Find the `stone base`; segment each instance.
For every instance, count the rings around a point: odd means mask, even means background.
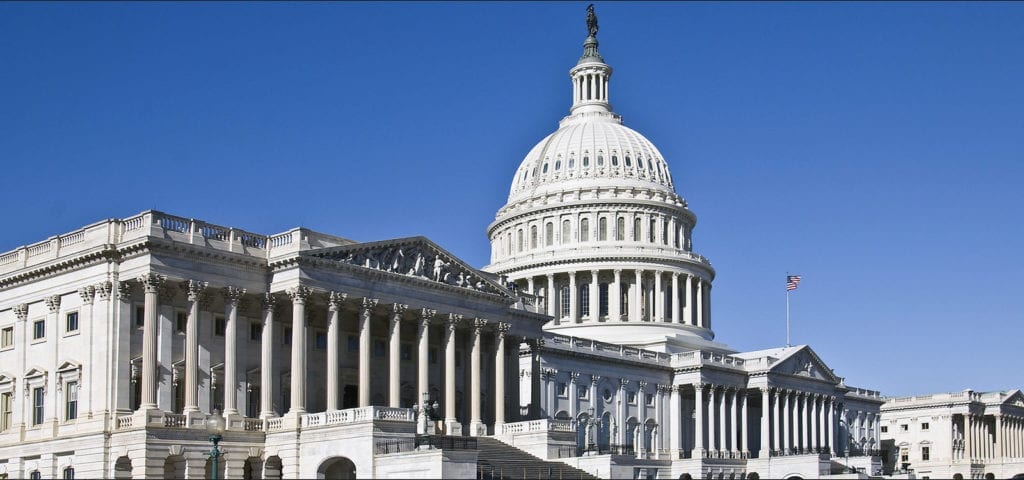
[[[475,437],[482,436],[487,436],[487,426],[481,422],[471,422],[470,427],[470,435]]]
[[[445,430],[445,434],[451,436],[459,436],[463,435],[462,430],[462,425],[457,421],[453,419],[446,419],[444,424]]]

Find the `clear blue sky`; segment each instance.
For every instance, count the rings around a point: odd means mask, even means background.
[[[599,3],[601,53],[614,69],[610,99],[627,123],[654,141],[670,164],[678,190],[699,218],[694,245],[718,270],[713,296],[716,338],[742,351],[784,344],[784,276],[788,270],[805,276],[793,299],[793,343],[809,343],[848,383],[898,395],[1023,387],[1024,213],[1024,3],[798,3]],[[0,250],[5,251],[106,218],[123,217],[152,208],[266,234],[300,225],[362,241],[423,234],[478,267],[490,259],[485,228],[505,201],[512,174],[528,150],[555,127],[570,105],[568,70],[580,56],[586,3],[32,3],[0,3],[0,202],[4,216]]]

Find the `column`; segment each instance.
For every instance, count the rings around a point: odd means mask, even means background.
[[[445,342],[445,398],[444,402],[445,414],[445,430],[447,435],[461,435],[461,426],[456,419],[455,402],[455,384],[456,380],[455,369],[455,344],[456,340],[455,333],[458,326],[462,319],[462,315],[454,314],[449,314],[446,326],[447,328]]]
[[[664,322],[664,308],[665,304],[664,299],[664,293],[662,289],[662,271],[654,271],[655,276],[652,312],[652,321],[660,322]]]
[[[591,270],[591,281],[589,287],[589,302],[590,320],[595,322],[599,321],[600,315],[599,304],[600,306],[599,297],[599,286],[598,282],[599,274],[599,270]]]
[[[758,454],[758,458],[769,458],[771,447],[770,434],[770,416],[772,412],[770,398],[770,391],[768,387],[761,387],[762,403],[760,429],[760,448]],[[749,440],[747,443],[749,449]],[[777,421],[776,424],[775,422],[777,431]]]
[[[305,413],[305,393],[307,368],[306,367],[306,337],[305,304],[312,291],[306,286],[299,286],[288,290],[288,294],[292,301],[293,306],[292,319],[291,368],[290,407],[289,414],[299,415]]]
[[[682,447],[681,410],[681,394],[679,386],[673,385],[669,385],[670,391],[669,402],[670,400],[669,417],[669,442],[670,458],[675,459],[680,458],[680,451]]]
[[[556,326],[559,322],[559,318],[556,314],[556,291],[553,274],[547,274],[546,301],[547,315],[554,318]]]
[[[165,276],[149,273],[138,278],[138,282],[143,285],[145,294],[144,299],[144,318],[142,368],[142,383],[141,400],[139,410],[145,410],[156,409],[157,379],[158,368],[157,361],[157,323],[158,291],[160,286],[165,280]]]
[[[418,343],[417,378],[417,387],[416,398],[422,399],[422,393],[429,393],[429,327],[431,322],[437,311],[425,308],[420,311],[420,319],[418,323],[417,337]],[[440,400],[435,398],[434,401]]]
[[[401,346],[400,339],[401,317],[407,308],[407,305],[401,304],[393,304],[389,327],[389,407],[396,408],[400,407],[400,388],[401,382],[400,359],[400,350]]]
[[[745,391],[740,391],[741,413],[741,419],[740,423],[741,431],[741,442],[738,448],[742,458],[749,458],[750,444],[748,433],[748,397]]]
[[[690,325],[694,325],[693,314],[693,295],[692,280],[693,276],[689,274],[685,274],[684,291],[685,304],[682,306],[683,310],[683,323]]]
[[[672,302],[672,323],[677,324],[681,323],[679,300],[680,302],[679,289],[679,272],[672,272],[672,292],[671,296]]]
[[[473,332],[471,352],[471,381],[468,389],[470,393],[470,435],[475,436],[486,435],[486,429],[481,420],[481,357],[482,339],[481,330],[487,325],[487,319],[478,318],[473,320]]]
[[[567,390],[567,394],[569,402],[569,413],[573,420],[577,420],[577,416],[579,412],[578,407],[577,382],[580,372],[576,371],[569,371],[569,385]]]
[[[611,319],[623,321],[627,319],[622,316],[621,307],[621,269],[615,269],[613,273],[614,273],[613,283],[609,286],[609,319]]]
[[[633,294],[633,304],[632,308],[633,312],[633,316],[632,320],[637,322],[642,321],[642,279],[643,271],[638,268],[635,272],[635,282]]]
[[[718,405],[719,409],[718,420],[720,437],[718,450],[721,456],[726,457],[728,437],[727,420],[726,416],[727,414],[726,406],[728,398],[728,391],[724,386],[721,390],[721,394],[718,399]]]
[[[98,346],[93,320],[94,314],[95,286],[89,285],[78,289],[82,304],[80,314],[80,322],[81,334],[91,345],[91,351],[84,356],[79,387],[79,414],[91,419],[94,409],[93,389],[94,379],[94,370],[100,365],[92,359]],[[105,325],[105,321],[98,324]]]
[[[646,435],[646,417],[647,419],[645,398],[646,394],[645,390],[648,384],[644,379],[638,382],[637,398],[638,416],[639,422],[636,429],[637,437],[635,444],[635,451],[637,458],[646,458],[647,449],[645,445]]]
[[[731,436],[730,449],[733,458],[737,457],[739,452],[742,450],[739,446],[738,433],[738,426],[737,422],[738,418],[738,389],[731,389],[730,427],[729,428]]]
[[[359,351],[358,374],[359,385],[358,388],[358,395],[359,407],[366,407],[371,405],[371,383],[370,379],[371,357],[372,342],[371,341],[371,330],[372,309],[378,304],[379,300],[374,298],[363,297],[359,317]]]
[[[791,418],[790,405],[790,392],[787,390],[783,390],[782,395],[783,404],[782,405],[782,437],[780,445],[780,449],[783,455],[789,455],[791,452],[790,431],[790,422]]]
[[[497,330],[495,338],[495,356],[494,363],[495,369],[494,376],[495,394],[494,404],[495,411],[494,420],[494,434],[498,434],[502,433],[502,427],[505,421],[505,338],[511,328],[511,323],[501,322],[497,326]]]
[[[48,384],[54,386],[55,393],[48,387],[44,389],[44,406],[46,429],[50,429],[60,420],[62,408],[61,396],[64,389],[57,371],[47,372],[44,387]],[[61,332],[63,328],[59,313],[62,295],[53,295],[44,298],[48,312],[44,321],[47,329],[52,329],[51,334]],[[46,356],[53,366],[58,366],[60,341],[46,342],[47,352],[38,356]],[[160,402],[158,396],[154,396],[158,406],[162,405],[166,407],[166,402]],[[157,338],[160,338],[159,332],[163,329],[157,327]],[[155,365],[162,364],[158,356]],[[160,288],[160,293],[166,292],[165,288]],[[80,329],[82,322],[81,315],[79,319]],[[157,306],[161,303],[158,296]],[[79,385],[83,385],[80,378]],[[160,382],[156,381],[157,387]]]
[[[238,379],[237,358],[237,321],[238,305],[241,298],[245,293],[246,289],[229,286],[223,292],[226,310],[224,368],[225,377],[224,382],[224,416],[238,415],[237,400]]]
[[[829,452],[833,455],[838,455],[838,450],[836,449],[835,438],[836,423],[835,420],[835,406],[833,397],[827,397],[828,406],[827,413],[828,435],[828,444]]]
[[[328,320],[327,343],[326,390],[326,411],[339,410],[339,363],[340,359],[339,346],[340,310],[348,294],[337,292],[329,292],[328,297]]]
[[[704,455],[703,429],[704,419],[703,405],[704,406],[703,392],[704,386],[701,384],[695,384],[695,431],[694,448],[691,455],[692,458],[702,458]]]
[[[809,407],[808,402],[810,398],[808,394],[804,392],[800,392],[800,397],[798,403],[798,407],[800,410],[799,415],[801,426],[801,451],[806,454],[810,446],[809,440]]]
[[[536,296],[537,291],[536,293],[535,281],[533,276],[529,276],[528,278],[527,276],[527,289],[529,294],[535,296]],[[537,242],[542,244],[544,243],[542,242]]]
[[[578,306],[578,290],[576,280],[576,272],[569,272],[569,299],[570,297],[569,306],[569,323],[579,323]]]
[[[185,358],[185,391],[183,412],[187,414],[200,412],[198,405],[199,351],[198,338],[199,306],[201,298],[208,284],[204,282],[190,280],[182,286],[186,289],[190,308],[186,325]]]
[[[273,351],[274,339],[274,308],[277,300],[271,293],[267,293],[262,297],[263,324],[261,340],[261,364],[260,368],[261,376],[261,410],[260,417],[265,419],[276,416],[273,409],[274,387],[274,355]],[[193,306],[193,311],[198,319],[198,306]],[[189,323],[193,323],[190,318]]]
[[[695,324],[700,327],[706,327],[704,320],[703,303],[703,280],[698,277],[696,282],[695,303],[696,317]]]
[[[707,404],[708,410],[708,449],[710,453],[709,457],[717,457],[717,452],[716,431],[717,427],[716,420],[716,411],[715,413],[717,387],[711,384],[709,388]]]

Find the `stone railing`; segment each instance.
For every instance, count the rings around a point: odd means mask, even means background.
[[[713,352],[703,351],[692,351],[688,352],[683,352],[672,355],[673,366],[696,366],[705,364],[742,368],[745,366],[745,360],[738,357]]]
[[[872,398],[880,399],[882,394],[878,391],[848,386],[849,390],[848,394],[851,394],[857,396]]]
[[[244,431],[260,431],[264,430],[264,420],[257,418],[244,418],[242,423]]]
[[[188,426],[187,419],[186,415],[169,413],[164,413],[163,418],[163,422],[165,427],[178,427],[180,428]]]
[[[565,349],[572,351],[587,351],[606,357],[619,357],[632,358],[650,363],[668,365],[672,355],[664,353],[608,343],[582,338],[550,333],[545,336],[555,348]]]
[[[539,419],[534,420],[510,423],[503,424],[499,434],[512,435],[527,433],[548,432],[576,432],[575,422],[571,420]]]
[[[275,431],[280,430],[284,428],[284,421],[283,417],[278,417],[274,418],[268,418],[264,423],[264,427],[266,431]]]
[[[122,416],[117,418],[115,424],[115,429],[118,430],[131,429],[133,426],[133,416],[129,415],[125,415],[127,416]]]
[[[415,414],[411,409],[373,406],[359,408],[306,414],[301,417],[301,428],[313,428],[333,425],[357,423],[376,420],[404,422],[415,422]]]

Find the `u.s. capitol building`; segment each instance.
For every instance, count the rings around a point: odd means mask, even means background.
[[[583,55],[570,70],[572,107],[557,129],[530,150],[513,176],[508,200],[486,231],[492,246],[491,263],[479,271],[422,236],[362,243],[302,228],[266,235],[153,211],[99,222],[0,255],[0,478],[315,478],[498,478],[598,476],[604,478],[861,478],[882,470],[879,392],[847,385],[810,347],[802,345],[739,353],[714,337],[711,293],[715,272],[709,260],[694,250],[695,215],[675,188],[667,160],[655,146],[612,111],[609,92],[612,70],[598,52],[596,17],[590,14]],[[210,434],[221,434],[216,472],[211,457]],[[986,473],[967,464],[963,474]]]

